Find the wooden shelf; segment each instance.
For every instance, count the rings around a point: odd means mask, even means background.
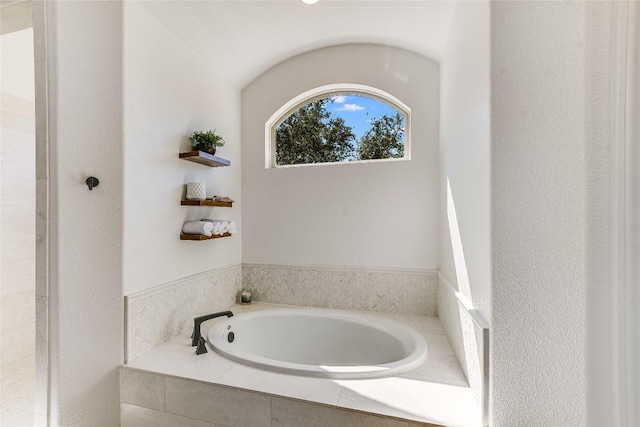
[[[194,162],[208,166],[213,167],[222,167],[231,165],[231,161],[202,151],[193,151],[187,152],[179,153],[179,158],[189,161]]]
[[[197,200],[182,200],[181,203],[182,206],[206,206],[227,207],[232,207],[234,202],[220,202],[209,199],[203,201]]]
[[[180,236],[180,240],[199,241],[209,240],[219,238],[227,237],[231,237],[233,235],[230,233],[225,233],[221,235],[204,236],[204,235],[181,234]]]

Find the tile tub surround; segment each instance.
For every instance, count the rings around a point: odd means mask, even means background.
[[[259,302],[378,312],[405,314],[423,316],[437,316],[438,280],[437,270],[371,268],[361,267],[304,266],[243,263],[243,287],[253,292],[253,299]]]
[[[198,316],[222,310],[235,303],[238,294],[242,288],[241,264],[234,264],[172,282],[141,292],[125,296],[126,318],[126,361],[130,361],[166,342],[193,324],[193,319]]]
[[[462,300],[457,291],[446,277],[439,275],[439,317],[450,343],[462,369],[470,385],[471,390],[478,407],[482,409],[483,425],[488,425],[489,395],[489,327],[479,313]]]
[[[122,426],[152,425],[138,420],[163,420],[182,417],[211,425],[258,426],[394,426],[403,427],[424,425],[468,426],[478,419],[476,406],[466,380],[437,318],[429,317],[371,313],[408,325],[424,336],[429,348],[429,355],[423,366],[399,376],[368,380],[337,380],[289,375],[254,368],[226,359],[212,350],[198,357],[190,345],[190,329],[122,367],[121,377]],[[235,305],[229,308],[236,314],[259,310],[288,307],[280,305],[255,303],[250,306]],[[214,319],[203,324],[203,335],[212,326],[225,319]],[[157,421],[157,426],[172,425],[169,421]]]

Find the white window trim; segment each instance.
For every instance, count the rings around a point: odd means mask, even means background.
[[[277,110],[267,121],[265,125],[265,168],[285,168],[311,166],[381,162],[406,161],[411,159],[411,109],[404,103],[392,95],[380,89],[362,84],[341,83],[321,86],[307,91],[293,98]],[[291,165],[276,165],[276,146],[275,142],[276,128],[295,111],[308,103],[329,97],[334,94],[347,95],[365,95],[390,105],[405,116],[405,141],[404,156],[400,158],[364,160],[357,161],[303,164]]]

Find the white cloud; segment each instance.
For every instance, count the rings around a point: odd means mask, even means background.
[[[342,104],[343,103],[346,101],[346,96],[339,95],[341,96],[336,96],[331,98],[333,102]]]
[[[348,111],[353,112],[360,111],[365,109],[365,107],[355,104],[345,104],[341,107],[335,109],[338,111]]]

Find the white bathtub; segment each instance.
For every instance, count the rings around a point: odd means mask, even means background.
[[[423,363],[427,356],[427,346],[423,338],[412,329],[401,324],[372,315],[358,314],[336,310],[303,308],[305,309],[281,309],[267,310],[238,315],[221,322],[208,331],[208,344],[218,353],[235,361],[257,367],[279,372],[309,376],[342,379],[377,378],[396,374],[414,369]]]

